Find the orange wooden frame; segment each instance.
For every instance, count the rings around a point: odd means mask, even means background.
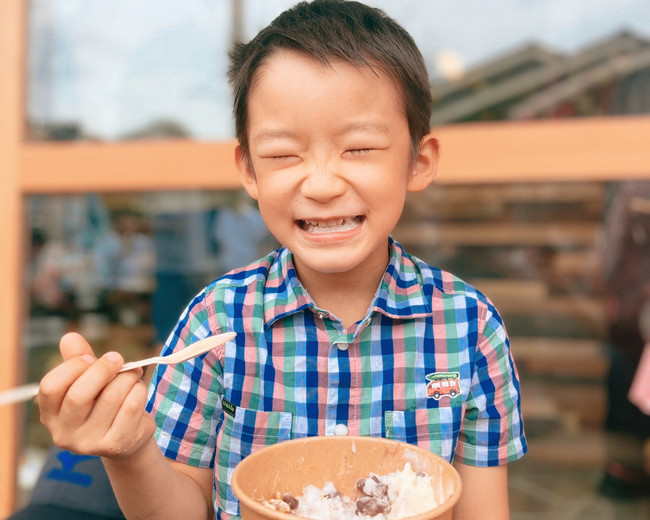
[[[0,355],[3,361],[0,365],[0,389],[10,387],[18,382],[18,372],[20,349],[21,290],[20,277],[22,233],[22,199],[19,181],[18,156],[23,127],[22,119],[24,37],[24,3],[17,0],[0,2],[0,115],[0,204],[0,241],[3,251],[0,257],[0,281],[3,287],[3,295],[0,299],[0,329],[3,333],[3,340],[0,344]],[[4,518],[11,512],[15,502],[16,460],[19,443],[18,420],[19,408],[0,407],[0,517]]]
[[[3,285],[3,295],[0,299],[0,330],[4,331],[0,349],[0,390],[21,384],[21,321],[25,304],[22,290],[23,211],[23,198],[29,194],[54,193],[161,190],[166,189],[224,189],[239,186],[233,158],[234,142],[200,143],[189,141],[132,142],[121,144],[76,143],[70,144],[26,143],[24,139],[24,112],[25,0],[1,0],[0,5],[0,154],[0,241],[4,252],[0,256],[0,279]],[[468,124],[438,128],[434,132],[440,140],[442,152],[438,182],[467,183],[650,178],[650,116],[533,122]],[[0,413],[0,518],[8,515],[15,509],[17,455],[21,445],[19,407],[3,407]]]
[[[626,179],[647,177],[650,173],[650,148],[647,137],[650,133],[650,117],[622,117],[465,124],[434,128],[433,133],[441,143],[441,154],[438,181],[444,183],[521,182]],[[15,156],[18,170],[17,184],[22,194],[190,189],[194,188],[223,189],[240,186],[234,160],[234,142],[206,143],[181,140],[166,140],[110,144],[94,143],[62,144],[52,143],[20,144]]]

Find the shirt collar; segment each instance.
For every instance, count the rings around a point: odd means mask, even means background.
[[[373,303],[372,310],[383,314],[389,317],[399,319],[407,319],[431,315],[431,295],[433,287],[423,282],[423,276],[418,262],[404,251],[402,246],[390,236],[389,241],[390,258],[389,264],[383,277]],[[437,280],[433,279],[434,285],[438,286]]]
[[[389,264],[385,272],[371,306],[371,312],[378,312],[392,318],[401,319],[417,318],[431,314],[430,300],[434,289],[443,290],[441,280],[436,277],[428,279],[424,285],[419,262],[404,251],[403,247],[390,236],[388,244],[390,255]],[[264,291],[264,313],[265,323],[269,325],[284,316],[310,308],[315,309],[315,305],[297,277],[291,252],[284,247],[277,250],[277,255],[270,268]]]
[[[275,259],[270,267],[264,289],[264,320],[267,325],[283,317],[310,307],[316,307],[299,280],[295,270],[292,253],[287,249],[283,247],[277,250]]]

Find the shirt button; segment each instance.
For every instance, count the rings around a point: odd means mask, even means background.
[[[348,349],[349,345],[348,343],[336,343],[336,347],[340,350],[342,351],[346,351]]]
[[[326,318],[327,317],[326,313],[322,312],[317,312],[317,317],[322,320]]]
[[[333,429],[334,435],[340,436],[344,436],[348,434],[348,429],[346,425],[344,424],[336,424]]]

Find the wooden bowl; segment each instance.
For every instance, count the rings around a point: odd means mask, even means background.
[[[311,484],[321,488],[329,481],[346,496],[353,497],[357,496],[354,486],[358,479],[367,477],[371,473],[383,475],[404,469],[405,464],[409,461],[413,470],[425,472],[433,477],[434,491],[440,505],[434,509],[408,518],[410,520],[447,520],[452,518],[453,508],[460,498],[461,490],[461,479],[453,466],[436,454],[406,443],[375,437],[333,436],[321,436],[284,441],[264,448],[250,455],[237,465],[232,475],[232,489],[240,502],[242,520],[295,520],[302,517],[273,510],[263,505],[260,501],[276,497],[277,492],[300,496],[304,487]]]

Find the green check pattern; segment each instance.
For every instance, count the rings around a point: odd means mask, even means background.
[[[237,338],[206,355],[177,366],[159,366],[151,384],[148,406],[157,423],[156,439],[166,457],[198,467],[213,468],[215,477],[214,504],[217,519],[239,518],[238,502],[230,487],[232,472],[240,460],[265,446],[293,438],[340,433],[386,437],[421,446],[445,458],[479,466],[503,465],[522,456],[527,449],[520,409],[520,387],[504,324],[496,309],[483,294],[456,277],[407,254],[399,244],[389,238],[390,262],[366,317],[346,330],[334,315],[316,306],[297,279],[291,253],[283,248],[246,267],[228,273],[205,288],[187,307],[164,349],[165,355],[204,337],[226,331],[237,331]],[[431,396],[428,387],[433,374],[458,373],[458,395]],[[222,407],[222,398],[233,406]]]

